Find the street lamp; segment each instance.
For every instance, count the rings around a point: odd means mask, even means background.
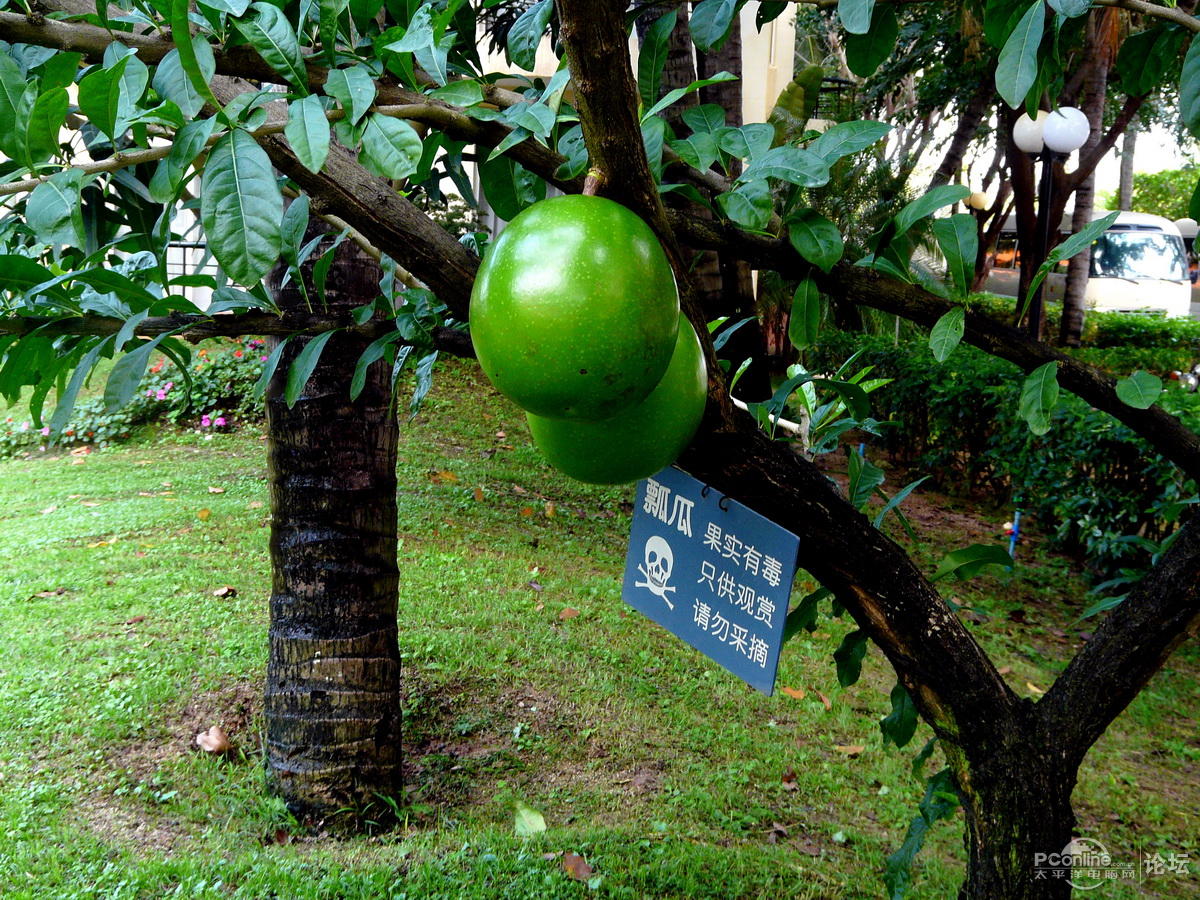
[[[1085,143],[1090,133],[1090,124],[1084,112],[1072,107],[1061,107],[1053,112],[1039,111],[1034,119],[1023,113],[1013,126],[1013,141],[1019,150],[1038,157],[1042,164],[1039,187],[1035,251],[1032,258],[1044,260],[1048,252],[1052,230],[1050,211],[1053,199],[1052,165],[1055,160],[1065,161],[1067,156]],[[1028,310],[1028,328],[1034,339],[1040,339],[1043,304],[1044,279],[1035,291]]]

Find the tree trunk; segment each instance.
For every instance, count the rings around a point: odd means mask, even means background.
[[[967,102],[960,113],[955,131],[945,154],[930,183],[930,189],[947,184],[957,175],[961,167],[966,151],[975,137],[986,113],[990,110],[994,96],[994,88],[990,82],[983,82]],[[979,189],[972,185],[973,190]]]
[[[399,790],[400,764],[399,655],[397,641],[396,483],[397,421],[390,403],[390,373],[383,362],[372,365],[361,397],[351,403],[347,385],[366,340],[336,334],[326,345],[314,373],[291,409],[283,397],[290,365],[309,340],[295,337],[288,345],[267,391],[268,457],[272,518],[270,546],[273,573],[265,708],[267,763],[273,787],[298,816],[329,821],[340,810],[352,817]],[[369,302],[378,295],[379,269],[348,240],[339,246],[328,280],[327,302],[334,313]],[[284,310],[305,304],[294,281],[275,293]]]
[[[1088,248],[1072,257],[1068,264],[1058,342],[1065,346],[1078,346],[1081,340],[1085,314],[1085,292],[1091,269],[1091,250]],[[1080,151],[1081,158],[1100,144],[1104,134],[1103,115],[1105,107],[1110,56],[1099,51],[1090,64],[1090,70],[1084,80],[1082,110],[1089,120],[1091,127],[1088,138]],[[1094,168],[1078,184],[1075,191],[1072,231],[1077,232],[1091,223],[1095,193],[1095,173]],[[1090,34],[1097,33],[1090,43],[1103,49],[1105,24],[1109,18],[1107,12],[1092,17]]]
[[[1136,144],[1139,127],[1138,121],[1134,120],[1128,127],[1123,137],[1123,144],[1121,153],[1119,185],[1117,203],[1117,209],[1129,212],[1132,208],[1132,200]]]

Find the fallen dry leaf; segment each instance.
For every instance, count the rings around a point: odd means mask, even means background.
[[[781,780],[782,786],[785,791],[794,791],[798,789],[796,775],[793,769],[789,768],[783,773]]]
[[[261,501],[251,501],[248,505],[247,509],[257,509],[262,508],[265,504]]]
[[[787,827],[777,822],[773,822],[771,829],[768,831],[767,838],[768,843],[774,844],[778,842],[780,838],[786,838],[789,833]]]
[[[562,858],[562,867],[567,874],[573,879],[578,881],[585,882],[592,876],[594,870],[586,861],[582,856],[571,852],[566,852]]]
[[[57,510],[57,506],[51,506],[41,510],[41,515],[46,515],[54,512]]]
[[[505,431],[502,430],[495,433],[495,437],[498,439],[503,439],[507,437],[507,435]]]
[[[214,486],[209,486],[207,491],[211,494],[222,494],[226,492],[226,488]]]
[[[834,745],[833,749],[848,756],[855,757],[864,752],[866,748],[865,745]]]
[[[530,580],[527,584],[527,586],[536,592],[542,592],[544,589],[543,585],[539,582],[535,580]]]
[[[534,511],[531,506],[525,506],[520,509],[520,515],[523,517],[529,517],[533,515]]]
[[[827,711],[831,711],[832,707],[830,699],[820,691],[815,691],[817,696],[825,707]]]
[[[431,481],[436,484],[451,483],[455,483],[459,480],[457,475],[451,471],[447,470],[439,470],[431,473],[430,476]]]
[[[807,693],[801,688],[782,687],[782,692],[791,697],[798,700],[803,700]]]
[[[476,502],[484,502],[484,492],[481,486],[474,489],[474,498]]]
[[[523,495],[529,492],[523,487],[519,485],[514,484],[512,487],[513,492],[519,495]]]
[[[231,586],[226,585],[212,591],[212,596],[220,598],[231,598],[237,596],[237,589]]]
[[[560,612],[558,616],[560,621],[565,621],[576,617],[581,614],[579,610],[571,607],[565,607]]]
[[[211,515],[211,510],[207,508],[203,508],[197,511],[197,518],[201,520],[201,521],[205,521],[209,519]]]
[[[551,501],[545,502],[544,513],[547,518],[553,518],[556,514],[556,504]]]
[[[1007,665],[998,669],[998,675],[1005,676],[1011,674],[1012,670],[1012,667]]]
[[[205,732],[196,735],[195,742],[200,749],[209,754],[221,754],[226,753],[233,748],[228,737],[219,726],[214,725]]]
[[[86,545],[90,549],[92,549],[109,546],[111,542],[102,540],[102,541],[93,542]]]
[[[1030,691],[1038,695],[1042,695],[1046,693],[1046,691],[1033,684],[1032,682],[1027,681],[1026,686]]]
[[[128,620],[126,620],[124,624],[129,625],[136,624],[142,622],[146,620],[147,616],[143,615],[138,615],[140,616],[135,616]]]
[[[91,447],[86,445],[74,449],[70,451],[70,454],[75,457],[81,457],[86,456],[92,452]]]
[[[535,607],[535,611],[541,612],[545,608],[545,604],[541,602],[538,602]]]
[[[563,855],[563,851],[557,851],[553,852],[548,852],[543,854],[542,856],[543,860],[552,861],[559,858]]]
[[[80,504],[82,506],[92,508],[101,505],[98,501],[81,501]]]

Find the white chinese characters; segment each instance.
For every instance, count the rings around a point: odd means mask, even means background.
[[[652,479],[647,479],[646,489],[643,504],[643,512],[668,526],[674,526],[677,531],[688,537],[692,537],[692,513],[695,502],[676,493],[672,498],[672,489]]]

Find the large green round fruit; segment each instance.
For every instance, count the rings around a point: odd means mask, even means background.
[[[626,483],[650,476],[674,462],[690,442],[703,416],[707,391],[707,371],[699,340],[687,320],[681,315],[678,336],[671,362],[662,380],[645,400],[607,420],[590,422],[546,418],[527,412],[527,418],[534,441],[550,463],[565,474],[582,481],[605,484]]]
[[[662,248],[648,226],[627,208],[604,198],[575,195],[544,200],[523,211],[507,226],[489,250],[477,274],[470,306],[471,336],[481,367],[495,387],[525,410],[552,418],[604,419],[646,398],[662,378],[676,343],[679,302],[673,274]]]

